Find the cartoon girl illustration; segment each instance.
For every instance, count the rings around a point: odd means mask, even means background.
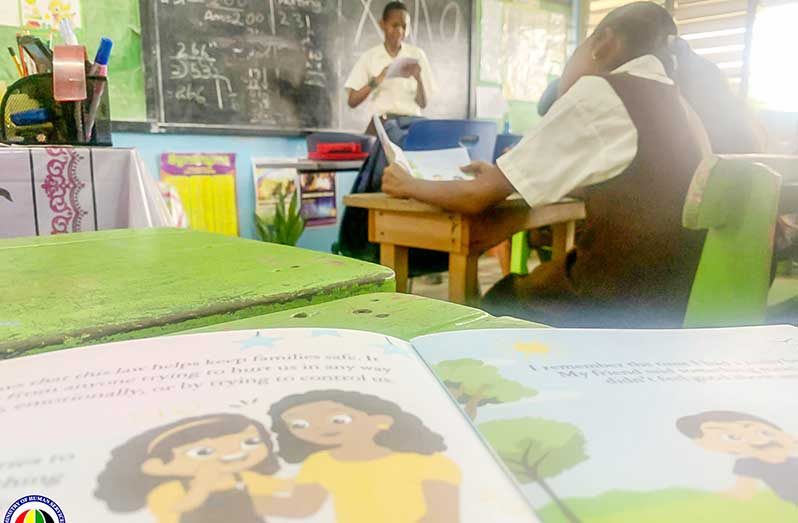
[[[271,476],[280,469],[269,434],[261,423],[239,414],[214,414],[189,418],[155,428],[134,437],[112,451],[111,459],[99,477],[95,496],[106,503],[112,512],[132,512],[147,506],[157,523],[216,523],[227,521],[238,523],[262,523],[263,519],[255,511],[252,498],[291,488],[289,481]]]
[[[271,406],[272,430],[277,434],[280,457],[289,463],[302,463],[291,497],[267,497],[259,499],[257,503],[262,512],[268,515],[291,517],[305,517],[316,513],[330,496],[338,523],[366,523],[459,522],[459,497],[460,469],[454,462],[442,454],[446,447],[442,437],[432,431],[417,417],[402,410],[398,405],[372,395],[338,390],[323,390],[288,396]]]

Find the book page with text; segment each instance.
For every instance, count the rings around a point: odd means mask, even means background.
[[[54,508],[35,494],[55,503],[68,522],[216,523],[311,522],[531,522],[538,521],[522,495],[408,343],[373,333],[324,329],[280,329],[239,331],[154,338],[72,349],[0,362],[0,420],[3,445],[0,470],[0,514],[9,510],[14,522],[26,510],[47,513],[58,522]]]

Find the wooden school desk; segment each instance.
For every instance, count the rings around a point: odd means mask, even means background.
[[[277,328],[331,328],[364,330],[388,335],[407,340],[417,336],[448,331],[488,328],[516,328],[543,327],[543,325],[508,317],[494,317],[478,309],[424,297],[398,293],[374,293],[355,296],[324,303],[211,326],[176,334],[230,330]]]
[[[37,352],[110,341],[152,336],[284,310],[364,293],[394,290],[392,271],[378,265],[302,249],[189,230],[157,228],[117,230],[54,236],[17,238],[0,241],[0,267],[4,268],[0,282],[0,359]]]
[[[393,269],[396,275],[396,287],[398,292],[406,292],[408,272],[408,248],[420,248],[449,252],[449,300],[456,303],[477,304],[479,297],[477,274],[478,256],[491,247],[509,238],[516,232],[548,225],[553,225],[553,258],[562,257],[572,247],[576,221],[585,218],[584,204],[579,201],[569,201],[530,208],[520,196],[514,195],[494,207],[475,215],[445,211],[417,201],[390,197],[382,193],[352,194],[344,198],[345,205],[368,209],[369,242],[380,243],[381,263]]]

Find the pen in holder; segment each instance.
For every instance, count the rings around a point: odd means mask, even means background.
[[[85,50],[81,47],[79,53],[73,51],[64,70],[58,58],[61,52],[58,48],[74,46],[56,46],[53,74],[37,74],[24,77],[8,87],[0,105],[0,114],[2,118],[2,132],[0,139],[6,143],[28,145],[87,145],[112,146],[111,136],[107,78],[103,76],[85,76]],[[82,60],[78,72],[76,56]]]
[[[12,144],[29,145],[77,145],[112,146],[107,77],[86,77],[87,90],[90,95],[97,91],[96,87],[100,82],[104,85],[95,117],[95,122],[92,135],[79,140],[75,117],[75,102],[59,102],[54,99],[51,74],[28,75],[9,86],[0,104],[0,114],[2,118],[0,141]],[[89,99],[81,105],[86,106],[92,101]]]

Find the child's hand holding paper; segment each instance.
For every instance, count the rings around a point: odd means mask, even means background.
[[[399,58],[396,58],[388,67],[385,73],[385,79],[394,78],[409,78],[417,76],[420,72],[421,68],[417,59],[408,57],[403,57]]]

